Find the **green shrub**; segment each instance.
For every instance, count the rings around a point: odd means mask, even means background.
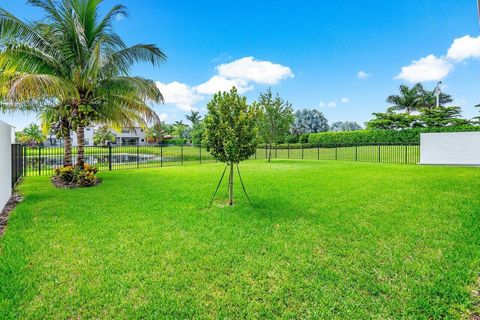
[[[309,135],[310,134],[302,134],[301,136],[300,134],[299,142],[302,143],[308,143]]]
[[[285,140],[286,143],[290,143],[290,144],[294,143],[298,143],[299,141],[299,136],[297,135],[288,135]]]
[[[430,128],[421,128],[401,130],[366,130],[343,132],[335,132],[317,133],[309,135],[309,143],[313,145],[322,146],[338,146],[361,145],[375,145],[379,144],[384,145],[397,145],[401,144],[416,145],[420,144],[420,133],[439,132],[453,132],[476,131],[480,131],[480,126],[458,126],[456,127]]]

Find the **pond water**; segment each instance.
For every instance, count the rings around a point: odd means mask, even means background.
[[[109,163],[109,156],[104,154],[90,154],[85,156],[85,162],[92,165],[107,164]],[[43,155],[40,157],[42,165],[51,166],[59,166],[63,164],[63,155]],[[112,164],[131,163],[137,163],[137,155],[127,154],[112,154]],[[138,154],[138,162],[144,163],[149,162],[161,161],[162,159],[160,156],[147,154]],[[38,157],[34,156],[26,157],[27,166],[37,162],[38,165]],[[76,160],[76,156],[73,156],[73,161],[75,165]]]

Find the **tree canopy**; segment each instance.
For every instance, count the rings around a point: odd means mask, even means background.
[[[297,135],[315,133],[321,132],[325,132],[329,130],[328,120],[325,117],[322,112],[314,109],[304,109],[302,110],[297,110],[295,113],[295,118],[292,127],[292,133]]]

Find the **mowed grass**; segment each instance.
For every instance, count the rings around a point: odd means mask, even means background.
[[[480,267],[480,170],[476,168],[429,167],[408,165],[298,160],[276,160],[270,164],[258,159],[241,164],[243,177],[255,208],[250,207],[237,183],[238,204],[231,209],[217,202],[211,210],[206,208],[223,168],[221,164],[211,164],[100,173],[105,182],[96,188],[73,190],[53,189],[48,177],[29,177],[19,188],[25,199],[12,214],[6,233],[0,240],[0,319],[79,318],[288,318],[395,319],[460,318],[475,310],[475,288]]]

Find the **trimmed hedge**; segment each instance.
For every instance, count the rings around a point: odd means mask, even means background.
[[[420,145],[420,133],[447,132],[457,132],[480,131],[480,126],[459,126],[457,127],[429,128],[420,128],[401,130],[367,130],[336,132],[330,132],[310,134],[309,139],[309,144],[320,146],[338,146],[361,145]]]
[[[318,146],[313,144],[307,143],[293,143],[291,144],[285,143],[283,144],[274,144],[272,145],[272,149],[300,149],[305,148],[303,149],[310,148],[315,148]],[[257,147],[257,149],[268,149],[269,146],[266,144],[259,144]]]

